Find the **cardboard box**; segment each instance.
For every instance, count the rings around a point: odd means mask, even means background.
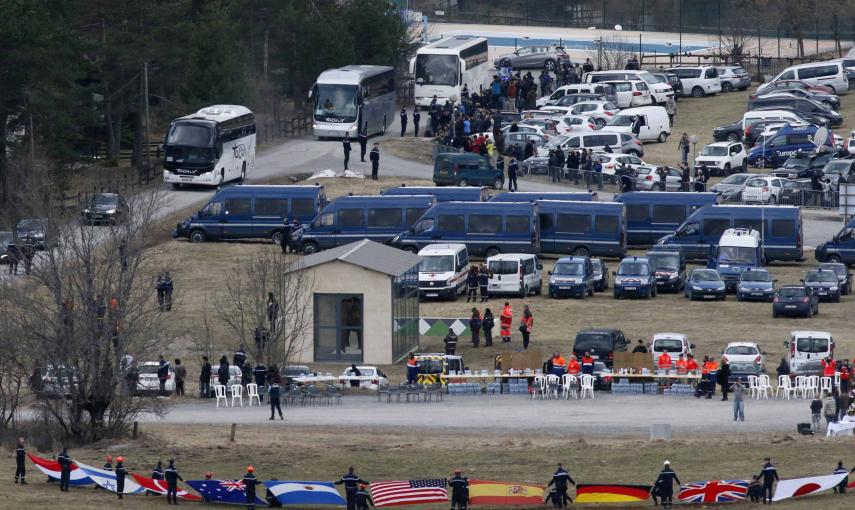
[[[648,353],[614,352],[614,358],[613,371],[616,372],[622,369],[627,369],[632,370],[636,373],[641,373],[642,369],[646,368],[651,371],[655,369],[652,357],[653,356]]]

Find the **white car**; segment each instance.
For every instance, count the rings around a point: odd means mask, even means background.
[[[743,202],[750,203],[761,203],[776,204],[780,202],[783,191],[785,179],[773,176],[758,176],[752,178],[745,182],[741,191],[741,198]]]
[[[136,390],[139,392],[158,392],[160,389],[160,384],[157,373],[160,366],[158,362],[155,361],[151,362],[141,362],[137,366],[139,376]],[[165,383],[165,391],[169,393],[173,393],[175,386],[175,373],[170,363],[169,367],[167,379]]]
[[[853,137],[848,140],[847,145],[847,149],[850,155],[851,155],[855,156],[855,137]]]
[[[756,343],[752,342],[730,342],[724,350],[722,356],[729,363],[753,363],[763,366],[765,353],[761,351]]]
[[[536,255],[528,254],[501,254],[492,257],[488,257],[486,262],[491,274],[489,280],[489,292],[491,296],[495,294],[513,294],[523,299],[532,292],[540,296],[542,288],[542,281],[541,272],[543,267]]]
[[[587,101],[578,103],[569,111],[573,115],[586,115],[594,118],[598,128],[602,128],[608,123],[608,121],[621,111],[615,104],[604,101]]]
[[[653,357],[654,366],[658,366],[658,358],[663,352],[667,352],[672,360],[672,365],[674,365],[681,355],[687,355],[692,354],[692,350],[695,345],[690,343],[688,338],[685,334],[679,333],[655,333],[650,342],[650,351]]]
[[[602,174],[609,176],[606,180],[613,181],[616,169],[624,164],[630,168],[636,171],[644,169],[655,169],[655,165],[648,164],[638,157],[630,154],[612,153],[598,152],[593,155],[602,164]]]
[[[371,377],[371,380],[343,381],[342,385],[372,390],[377,390],[381,386],[389,384],[386,376],[377,366],[357,365],[361,377]],[[347,377],[352,376],[352,368],[348,367],[343,371],[342,376]]]
[[[529,124],[517,123],[517,133],[533,133],[541,135],[548,139],[549,135],[552,134],[547,132],[544,128],[545,127],[534,124]],[[479,133],[475,136],[484,136],[489,140],[493,140],[493,133],[492,130]],[[502,126],[501,130],[505,136],[510,133],[510,129],[512,125]]]
[[[637,81],[609,81],[603,83],[609,83],[615,87],[617,100],[617,106],[621,108],[628,108],[652,105],[653,101],[651,95],[650,90],[644,81]]]
[[[556,126],[556,130],[558,134],[567,134],[573,131],[591,131],[599,129],[597,122],[592,116],[580,115],[567,115],[558,119]]]
[[[747,154],[741,142],[717,142],[706,145],[696,158],[694,164],[695,168],[699,168],[703,162],[713,175],[720,175],[725,177],[735,172],[745,172],[747,168]]]

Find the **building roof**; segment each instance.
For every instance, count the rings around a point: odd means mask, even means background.
[[[384,245],[367,239],[352,243],[306,256],[293,266],[291,271],[306,269],[334,261],[344,262],[391,276],[398,276],[418,265],[422,258],[414,254]]]

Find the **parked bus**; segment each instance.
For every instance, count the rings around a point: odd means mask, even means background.
[[[247,107],[235,105],[214,105],[201,109],[193,114],[174,120],[167,134],[163,148],[164,182],[171,183],[176,189],[183,184],[191,184],[217,186],[229,181],[238,180],[243,181],[255,166],[256,132],[254,115]]]
[[[541,253],[570,254],[578,256],[596,256],[622,258],[626,253],[626,228],[624,220],[624,205],[613,202],[595,202],[556,200],[547,199],[535,202],[538,206],[541,241]]]
[[[670,192],[631,192],[618,195],[613,200],[624,204],[626,213],[627,244],[631,246],[646,246],[653,245],[660,238],[675,231],[692,212],[703,206],[716,204],[717,198],[716,193]]]
[[[473,36],[455,36],[442,39],[419,48],[410,63],[410,71],[415,77],[414,93],[416,106],[428,107],[435,95],[440,106],[453,97],[455,102],[460,100],[463,86],[467,86],[470,92],[479,91],[480,87],[486,85],[490,77],[490,65],[488,57],[488,43],[486,38]]]
[[[368,135],[386,132],[386,128],[395,120],[396,110],[395,70],[391,67],[370,65],[350,65],[341,68],[328,70],[321,73],[310,90],[309,97],[313,102],[312,126],[314,135],[320,138],[330,137],[334,138],[357,137],[361,126]]]

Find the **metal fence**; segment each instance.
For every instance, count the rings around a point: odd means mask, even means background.
[[[308,114],[293,116],[289,118],[276,120],[271,118],[265,119],[256,119],[256,135],[258,144],[268,144],[284,137],[290,137],[301,136],[311,131],[311,118]]]

